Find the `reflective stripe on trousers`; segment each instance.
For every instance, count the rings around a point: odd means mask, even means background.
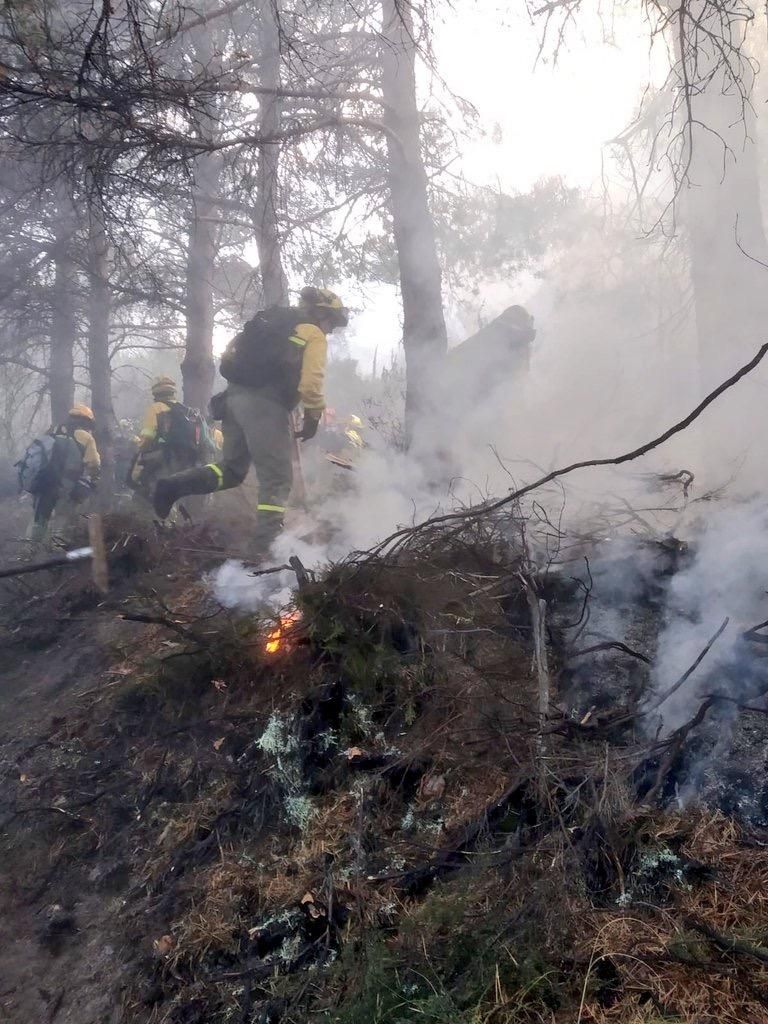
[[[222,468],[217,464],[207,464],[204,468],[209,469],[216,475],[217,479],[217,489],[222,489],[224,481],[224,474]]]

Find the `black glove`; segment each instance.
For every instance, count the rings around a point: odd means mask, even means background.
[[[305,410],[304,413],[302,429],[296,436],[303,441],[309,440],[315,437],[318,429],[322,413],[318,411]]]
[[[77,504],[87,499],[96,489],[95,482],[91,479],[83,477],[75,482],[71,495],[71,500]]]

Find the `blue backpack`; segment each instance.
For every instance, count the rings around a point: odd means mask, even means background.
[[[17,472],[20,492],[25,492],[35,495],[41,491],[50,475],[48,471],[52,460],[56,439],[48,434],[33,441],[27,448],[23,456],[15,465]]]
[[[31,442],[21,459],[15,465],[17,472],[20,492],[25,492],[36,495],[51,486],[61,484],[63,475],[77,479],[82,469],[82,450],[73,437],[65,434],[54,435],[49,433]]]

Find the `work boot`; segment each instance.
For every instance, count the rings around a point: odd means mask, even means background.
[[[269,506],[265,509],[260,503],[257,507],[257,520],[251,544],[252,550],[266,557],[273,543],[281,533],[284,527],[284,517],[283,510],[278,511]]]
[[[184,496],[206,494],[213,492],[218,489],[220,477],[210,466],[202,466],[192,468],[158,480],[155,486],[153,504],[156,515],[161,519],[167,518],[175,502]]]

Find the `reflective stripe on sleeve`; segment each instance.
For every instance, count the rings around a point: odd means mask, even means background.
[[[209,464],[204,467],[213,471],[217,478],[217,489],[221,489],[223,482],[223,470],[216,464]]]
[[[257,511],[262,511],[278,513],[284,513],[287,507],[270,504],[259,503],[257,506]]]
[[[291,335],[293,336],[289,336],[289,340],[295,344],[303,348],[307,344],[305,340],[295,335]]]

